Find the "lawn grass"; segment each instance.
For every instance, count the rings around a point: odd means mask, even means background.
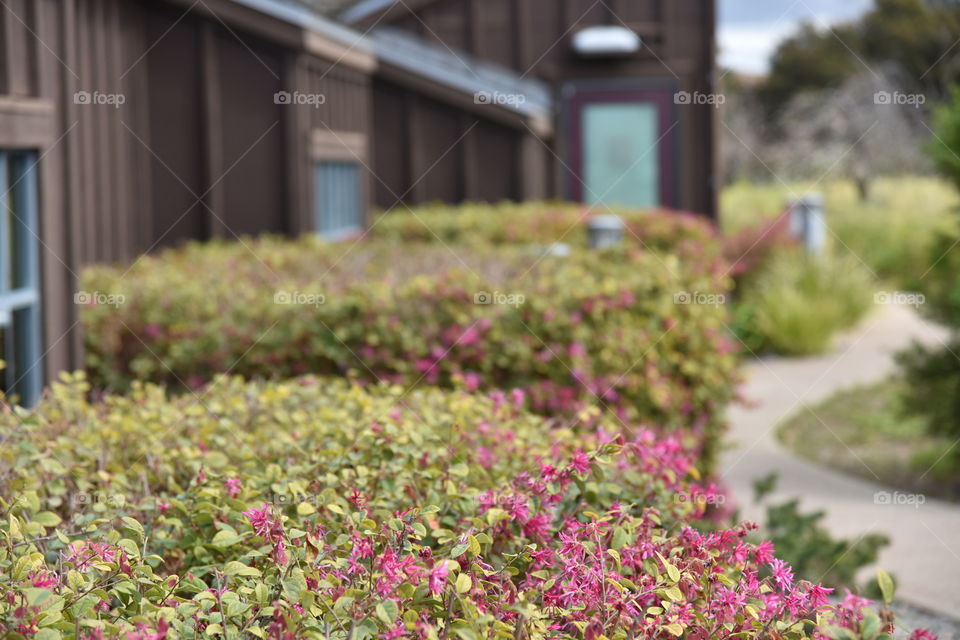
[[[785,185],[779,182],[759,184],[740,182],[725,188],[721,196],[721,225],[726,233],[733,233],[777,216],[782,213],[788,200],[812,190],[820,191],[825,195],[829,238],[835,252],[853,255],[889,286],[902,289],[913,289],[930,266],[933,243],[939,232],[952,230],[960,217],[960,197],[948,182],[934,177],[908,176],[879,178],[873,182],[867,199],[861,202],[853,182],[840,180],[818,184],[797,182]]]
[[[882,483],[901,491],[928,495],[960,501],[960,480],[946,469],[939,468],[936,462],[951,444],[948,438],[929,436],[921,419],[902,415],[900,405],[904,382],[898,380],[889,381],[839,392],[819,405],[801,410],[778,427],[777,436],[784,445],[802,457],[828,467],[876,482],[878,476]]]

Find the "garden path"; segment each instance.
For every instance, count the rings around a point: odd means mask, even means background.
[[[924,320],[911,308],[897,306],[881,306],[859,328],[841,340],[832,354],[803,358],[755,358],[747,365],[743,393],[749,404],[736,406],[730,411],[732,448],[722,457],[723,476],[746,519],[762,521],[764,513],[753,504],[752,481],[775,471],[780,476],[772,500],[800,497],[802,510],[826,510],[825,524],[834,535],[856,539],[870,532],[886,533],[892,542],[881,554],[880,564],[898,579],[898,599],[960,620],[960,506],[928,498],[921,504],[883,504],[875,498],[878,491],[892,494],[895,490],[827,469],[794,456],[778,443],[774,434],[777,424],[802,407],[816,404],[841,389],[882,380],[895,370],[893,354],[915,340],[936,345],[947,336],[945,330]]]

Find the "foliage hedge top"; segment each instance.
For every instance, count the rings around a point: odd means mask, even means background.
[[[596,430],[582,435],[521,411],[521,394],[486,398],[434,390],[362,389],[341,380],[306,378],[268,385],[220,377],[200,395],[184,394],[168,399],[160,388],[136,385],[130,394],[90,404],[87,385],[79,379],[57,386],[34,413],[1,414],[0,487],[0,629],[6,637],[158,640],[182,638],[360,639],[367,638],[613,638],[806,638],[818,627],[833,637],[883,639],[880,619],[852,596],[836,607],[828,606],[825,589],[793,578],[790,568],[775,558],[771,545],[746,542],[747,527],[704,534],[689,527],[715,490],[698,486],[690,458],[675,441],[655,439],[648,431],[613,439]]]
[[[382,214],[371,231],[378,237],[433,243],[459,244],[484,243],[499,245],[549,244],[559,242],[582,248],[587,245],[586,226],[592,216],[610,212],[577,204],[558,202],[539,202],[519,203],[504,202],[495,204],[473,203],[456,206],[441,204],[426,205],[406,211],[395,210]],[[719,233],[715,226],[703,217],[692,213],[664,210],[642,210],[621,208],[611,211],[623,219],[627,228],[625,236],[628,242],[649,250],[685,255],[696,255],[708,251],[713,258],[719,255]]]
[[[142,259],[131,267],[89,269],[84,276],[84,290],[114,297],[117,304],[92,304],[83,308],[88,369],[95,387],[125,389],[134,378],[196,387],[222,371],[263,379],[312,373],[402,384],[462,385],[469,389],[525,389],[535,410],[550,415],[575,415],[590,407],[610,407],[625,421],[707,432],[707,441],[716,441],[723,408],[733,394],[737,358],[726,330],[727,315],[720,304],[678,304],[677,295],[727,291],[730,283],[719,273],[690,270],[675,257],[632,249],[606,253],[579,251],[566,258],[549,257],[521,248],[452,249],[442,246],[363,243],[353,247],[327,245],[309,237],[295,242],[267,239],[230,244],[194,245]]]

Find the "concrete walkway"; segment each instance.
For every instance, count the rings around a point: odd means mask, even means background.
[[[947,337],[943,329],[920,319],[909,307],[882,306],[857,330],[842,339],[831,355],[798,359],[754,359],[747,365],[744,393],[751,406],[736,406],[730,411],[732,449],[726,452],[722,461],[724,479],[741,507],[743,517],[762,523],[764,511],[753,506],[752,481],[775,471],[779,478],[773,501],[800,497],[802,511],[826,510],[826,524],[834,535],[856,539],[869,532],[881,532],[891,537],[891,545],[881,553],[880,564],[899,580],[898,598],[938,613],[960,619],[960,506],[927,498],[922,505],[878,503],[874,494],[895,490],[842,474],[794,457],[777,443],[774,433],[779,422],[807,405],[814,405],[841,389],[882,380],[896,370],[892,355],[916,339],[926,344],[938,344]]]

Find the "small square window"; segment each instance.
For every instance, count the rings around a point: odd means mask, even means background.
[[[320,235],[331,240],[338,240],[360,232],[363,228],[363,202],[359,164],[346,162],[321,161],[315,164],[314,170],[315,228]]]

